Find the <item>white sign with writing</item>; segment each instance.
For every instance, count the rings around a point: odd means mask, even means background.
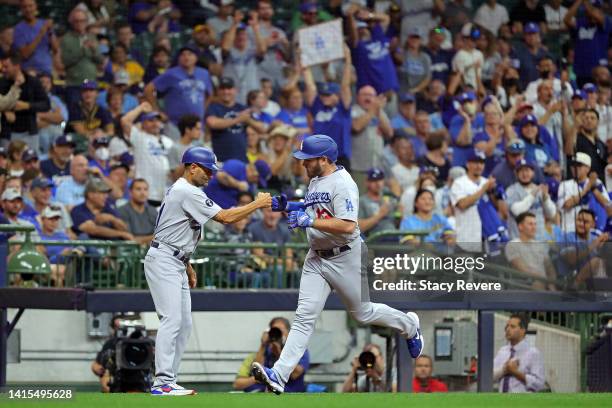
[[[298,33],[299,37],[299,44],[301,56],[301,64],[305,67],[311,66],[343,58],[343,40],[342,25],[341,18],[331,21],[300,29]]]

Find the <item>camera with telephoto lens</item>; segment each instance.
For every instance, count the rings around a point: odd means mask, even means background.
[[[359,368],[364,371],[371,368],[374,368],[376,361],[376,357],[372,352],[368,351],[365,351],[360,354],[358,358],[360,366]]]
[[[276,327],[273,327],[269,329],[268,334],[268,338],[270,343],[274,342],[283,343],[283,337],[282,333],[280,329]]]
[[[153,378],[154,350],[154,341],[146,335],[145,326],[137,322],[123,321],[115,331],[114,347],[110,347],[105,353],[103,366],[110,372],[109,388],[111,393],[132,392],[149,392],[151,387]]]

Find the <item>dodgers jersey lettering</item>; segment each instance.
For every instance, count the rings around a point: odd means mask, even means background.
[[[335,172],[327,176],[313,178],[310,182],[305,199],[306,213],[315,219],[321,219],[336,218],[358,222],[359,195],[357,186],[349,174],[343,167],[339,166]],[[355,230],[349,234],[333,234],[320,231],[314,228],[306,228],[307,236],[311,248],[315,250],[324,250],[345,245],[360,236],[360,231],[357,224]]]
[[[202,226],[222,209],[199,188],[191,184],[181,177],[167,190],[158,214],[154,234],[155,240],[171,245],[188,253],[193,252],[200,238]]]

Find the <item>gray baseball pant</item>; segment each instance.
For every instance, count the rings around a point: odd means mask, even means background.
[[[358,238],[350,244],[351,250],[327,259],[321,258],[312,249],[308,252],[304,264],[301,277],[298,304],[294,321],[279,359],[272,368],[284,385],[287,382],[291,373],[295,368],[306,349],[310,337],[314,330],[315,321],[323,309],[331,290],[335,289],[351,316],[359,323],[386,327],[390,327],[400,332],[403,337],[410,338],[416,334],[417,325],[415,321],[406,314],[383,304],[369,302],[367,279],[367,246]]]
[[[192,329],[191,304],[190,292],[185,264],[172,255],[172,251],[164,246],[158,248],[150,247],[145,258],[144,266],[146,279],[160,320],[160,325],[156,336],[155,355],[155,363],[156,369],[154,386],[172,383],[176,383],[179,366]]]

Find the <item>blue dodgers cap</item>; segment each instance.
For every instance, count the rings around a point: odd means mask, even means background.
[[[538,23],[532,22],[530,22],[525,25],[524,32],[527,34],[539,33],[540,31],[540,29]]]
[[[533,170],[535,170],[535,165],[532,161],[525,159],[521,159],[515,163],[515,169],[517,172],[520,168],[524,167],[528,167],[532,169]]]
[[[336,143],[330,136],[318,134],[305,137],[301,144],[300,149],[293,152],[293,157],[300,160],[303,160],[322,157],[327,157],[330,161],[334,162],[337,160],[338,152],[338,148]]]
[[[483,162],[486,160],[486,156],[484,152],[480,150],[476,149],[474,149],[469,152],[467,157],[467,161],[478,161]]]
[[[526,146],[525,142],[521,139],[514,139],[507,142],[506,147],[506,152],[514,154],[522,153],[526,150]]]
[[[416,98],[414,94],[409,92],[405,93],[400,96],[400,103],[414,103],[416,102]]]
[[[91,80],[87,79],[83,81],[80,88],[82,90],[96,90],[98,89],[98,85],[96,81],[95,80]]]
[[[45,177],[38,177],[33,180],[32,180],[30,188],[32,189],[35,188],[43,188],[54,187],[54,185],[53,181]]]
[[[582,100],[586,100],[587,96],[585,92],[582,90],[579,89],[575,90],[572,96],[572,99],[577,98]]]
[[[520,122],[520,126],[521,128],[527,125],[527,124],[531,124],[537,126],[538,126],[538,121],[535,115],[531,114],[528,114],[523,117]]]
[[[161,116],[159,112],[153,111],[151,112],[149,112],[141,114],[140,119],[141,122],[146,120],[161,119]]]
[[[257,160],[254,164],[259,176],[259,185],[263,188],[267,188],[269,179],[272,175],[270,166],[268,165],[266,161],[262,160]]]
[[[324,84],[323,84],[318,92],[322,95],[326,95],[339,94],[340,92],[340,85],[334,82],[328,82]]]
[[[598,89],[597,86],[592,83],[586,83],[581,90],[588,94],[589,93],[593,93],[597,92]]]
[[[463,92],[456,98],[458,102],[462,104],[468,102],[474,101],[476,100],[476,96],[474,92],[470,91],[466,92]]]
[[[379,168],[373,167],[375,168],[370,168],[367,173],[367,180],[369,181],[373,181],[384,180],[385,178],[385,174],[383,170]]]
[[[315,1],[309,0],[301,4],[299,8],[300,12],[305,13],[312,12],[316,12],[318,8],[317,4]]]

